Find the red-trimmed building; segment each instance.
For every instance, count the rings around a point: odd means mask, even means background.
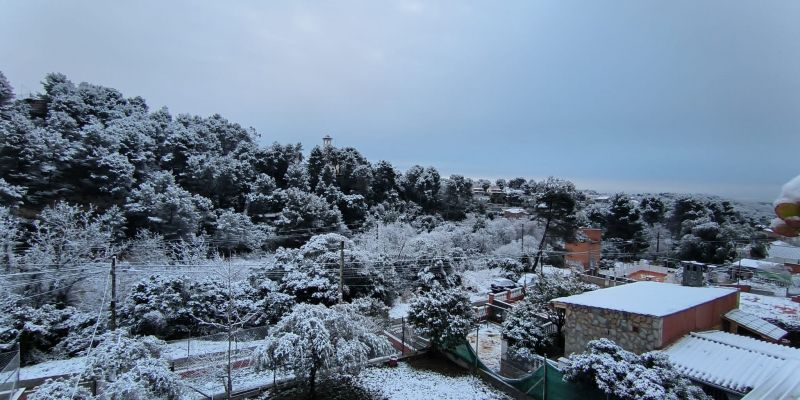
[[[691,287],[655,282],[636,282],[552,300],[553,306],[565,310],[566,322],[564,328],[566,354],[585,351],[585,344],[594,339],[605,338],[613,340],[625,349],[638,353],[664,348],[690,332],[722,328],[724,314],[738,307],[738,290],[725,288]]]

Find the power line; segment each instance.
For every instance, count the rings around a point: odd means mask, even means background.
[[[76,267],[61,269],[50,269],[34,271],[30,271],[14,273],[0,274],[0,277],[9,277],[24,276],[51,273],[69,272],[76,271],[87,271],[98,270],[102,268],[98,266],[94,266],[90,267],[88,266],[86,267]]]
[[[110,279],[110,274],[104,286],[103,296],[99,306],[97,319],[89,342],[89,347],[86,355],[84,359],[85,365],[82,371],[78,374],[70,399],[74,398],[75,395],[82,376],[85,372],[88,367],[90,360],[90,356],[93,349],[93,345],[97,330],[100,323],[107,293]]]
[[[59,280],[71,277],[86,277],[98,274],[103,271],[97,271],[99,272],[88,273],[80,272],[82,273],[77,273],[61,275],[48,278],[46,278],[17,283],[5,286],[8,288],[22,287],[44,282],[51,281]]]

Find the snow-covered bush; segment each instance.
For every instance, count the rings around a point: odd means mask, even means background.
[[[87,360],[87,369],[86,376],[97,380],[98,384],[99,397],[103,399],[135,400],[154,399],[180,399],[184,390],[183,384],[178,376],[170,371],[168,363],[160,357],[160,352],[164,342],[149,336],[135,338],[130,336],[125,330],[116,330],[103,335],[98,346],[94,348]]]
[[[605,393],[621,400],[660,400],[664,399],[685,400],[710,400],[711,398],[700,389],[678,373],[666,354],[657,351],[645,353],[640,356],[625,350],[607,338],[590,341],[587,345],[587,352],[579,354],[572,354],[567,359],[564,371],[564,380],[586,384],[597,388]]]
[[[18,256],[15,251],[22,235],[20,219],[13,215],[10,209],[4,206],[0,206],[0,270],[7,272],[11,272],[16,268]]]
[[[3,327],[0,331],[0,342],[8,348],[15,343],[19,344],[23,364],[32,364],[49,359],[74,356],[89,347],[89,339],[97,318],[95,314],[82,312],[73,307],[58,308],[53,305],[48,304],[38,308],[26,306],[9,308],[3,318]]]
[[[258,349],[256,357],[259,367],[267,369],[287,369],[308,383],[311,396],[313,399],[318,378],[323,372],[325,377],[331,377],[339,373],[353,373],[362,367],[366,361],[373,357],[386,354],[391,350],[388,342],[366,318],[356,312],[355,307],[347,305],[335,306],[329,308],[322,305],[300,304],[271,328],[265,344]]]
[[[515,259],[510,258],[506,258],[494,259],[489,260],[487,264],[487,268],[498,268],[504,271],[506,278],[516,281],[521,277],[521,274],[525,272],[523,263]]]
[[[137,232],[136,237],[128,243],[127,250],[126,261],[137,263],[162,264],[166,262],[170,259],[169,255],[169,248],[162,235],[144,229]]]
[[[184,276],[176,277],[151,276],[141,280],[134,285],[130,294],[122,305],[120,314],[123,324],[138,334],[150,334],[163,338],[180,338],[189,335],[203,335],[220,332],[228,323],[228,310],[230,305],[235,316],[248,316],[242,325],[247,327],[258,326],[274,322],[290,308],[294,301],[292,296],[278,292],[278,285],[269,278],[269,270],[254,270],[245,280],[228,282],[225,273],[235,274],[235,271],[217,271],[220,275],[198,280],[191,280]]]
[[[520,305],[512,309],[503,322],[503,335],[508,341],[510,348],[510,352],[523,358],[528,358],[532,353],[543,354],[546,347],[552,343],[553,339],[545,330],[544,325],[549,322],[539,316],[541,310],[538,304],[523,301]]]
[[[412,299],[409,308],[408,321],[417,328],[422,336],[430,338],[433,345],[445,349],[453,347],[463,342],[475,319],[471,304],[467,295],[464,291],[458,288],[444,288],[435,284],[429,291],[418,294]]]
[[[270,270],[265,268],[261,269],[252,270],[248,276],[247,281],[250,287],[248,296],[252,301],[252,307],[255,313],[249,324],[253,326],[262,326],[268,324],[274,324],[284,315],[289,312],[295,303],[294,296],[279,292],[279,285],[270,278]]]
[[[101,261],[106,263],[112,252],[113,229],[102,215],[97,215],[93,209],[84,210],[80,207],[63,202],[59,202],[43,210],[34,222],[34,230],[28,241],[30,248],[26,251],[21,269],[30,272],[45,270],[51,274],[63,269],[84,267],[88,264]],[[32,302],[36,305],[47,303],[69,304],[75,300],[71,296],[71,290],[82,277],[78,276],[61,276],[56,280],[42,281],[44,275],[32,274],[27,276],[32,282],[25,287],[25,295],[37,295]]]
[[[43,384],[36,387],[36,391],[27,397],[30,400],[61,400],[65,399],[80,400],[93,400],[96,398],[84,387],[76,384],[76,378],[60,378],[55,380],[49,379]]]
[[[206,235],[200,235],[190,234],[171,244],[171,252],[173,260],[178,264],[189,265],[197,265],[209,263],[209,256],[210,252],[209,241]]]
[[[133,225],[138,228],[145,228],[161,234],[168,239],[184,238],[197,232],[213,207],[210,200],[199,195],[188,192],[175,182],[175,177],[169,172],[155,172],[131,192],[126,203],[127,214]]]
[[[253,223],[249,216],[243,213],[237,213],[230,209],[219,211],[216,219],[214,232],[212,237],[216,245],[229,253],[239,251],[250,252],[261,248],[267,238],[267,232],[264,225],[257,225]]]
[[[315,235],[308,240],[305,244],[301,246],[297,252],[297,255],[305,259],[317,259],[321,256],[330,252],[338,252],[342,243],[344,243],[345,249],[352,249],[354,245],[353,241],[342,235],[337,233],[327,233],[325,234]]]
[[[336,303],[339,297],[338,290],[338,278],[332,269],[328,269],[314,262],[302,262],[296,268],[285,275],[281,282],[280,287],[281,292],[291,296],[299,303],[322,304],[331,305]]]
[[[196,323],[187,304],[190,298],[189,281],[187,277],[168,277],[152,275],[139,281],[133,285],[130,293],[120,307],[120,317],[123,324],[130,327],[133,332],[152,334],[164,338],[183,337],[193,330]],[[154,332],[153,329],[162,325],[157,322],[154,326],[153,321],[162,318],[167,322],[163,331]]]

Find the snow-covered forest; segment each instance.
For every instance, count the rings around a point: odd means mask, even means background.
[[[266,329],[254,346],[258,370],[272,380],[279,374],[303,378],[314,395],[317,383],[341,375],[355,375],[368,360],[392,353],[381,333],[399,304],[408,312],[408,320],[437,347],[461,343],[474,321],[470,300],[487,295],[492,279],[506,278],[516,282],[527,273],[541,273],[537,288],[507,321],[504,330],[520,357],[557,352],[563,316],[547,307],[550,299],[594,289],[571,276],[543,273],[547,267],[567,267],[565,244],[580,238],[579,226],[603,228],[603,258],[607,262],[646,259],[670,262],[689,260],[720,264],[734,259],[743,250],[753,258],[764,258],[767,244],[762,232],[772,211],[710,196],[667,194],[611,194],[605,197],[558,178],[475,180],[459,175],[442,176],[434,166],[414,166],[402,171],[387,161],[369,160],[355,148],[321,144],[306,150],[300,143],[280,144],[220,116],[172,115],[167,108],[151,109],[142,97],[128,97],[114,89],[86,83],[76,84],[58,72],[44,76],[42,93],[20,99],[0,72],[0,280],[5,290],[0,302],[0,351],[19,347],[23,366],[55,360],[79,360],[79,376],[42,385],[35,398],[187,398],[193,391],[161,356],[166,342],[219,334],[232,338],[243,330]],[[235,391],[230,356],[220,378],[225,393]],[[91,377],[98,382],[100,395],[91,393],[77,382]],[[502,209],[510,207],[526,209],[524,218],[505,218]],[[646,355],[636,362],[666,368],[658,355]],[[544,332],[530,320],[552,323],[557,333]],[[691,392],[682,381],[660,390]],[[494,187],[501,196],[483,194]],[[635,388],[613,389],[635,393]]]

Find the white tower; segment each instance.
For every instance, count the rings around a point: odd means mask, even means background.
[[[332,139],[330,135],[327,135],[323,137],[323,143],[324,147],[328,147],[332,146]]]

